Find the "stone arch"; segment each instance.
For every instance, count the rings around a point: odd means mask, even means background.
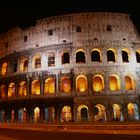
[[[8,97],[10,98],[11,97],[15,97],[16,94],[15,83],[10,83],[8,87]]]
[[[35,107],[34,110],[34,117],[33,115],[34,119],[34,122],[39,122],[40,120],[40,108],[39,107]]]
[[[18,91],[18,95],[21,96],[26,96],[27,94],[26,82],[25,81],[21,81],[19,84]]]
[[[72,121],[72,117],[71,108],[70,106],[63,106],[62,110],[61,111],[61,120],[59,121],[64,122],[71,122]]]
[[[49,52],[48,55],[48,67],[52,67],[55,66],[55,53],[53,52]]]
[[[104,80],[102,76],[100,75],[96,75],[92,78],[93,90],[94,91],[98,92],[99,91],[103,91],[104,89]]]
[[[21,59],[20,64],[20,71],[23,72],[27,71],[28,69],[28,58],[25,57]]]
[[[101,51],[98,49],[93,49],[91,52],[91,61],[94,62],[101,62],[101,58],[102,60],[101,55]]]
[[[81,104],[83,105],[78,106],[77,111],[77,118],[80,123],[81,120],[81,122],[85,121],[89,121],[89,111],[87,110],[89,110],[87,106],[88,105]]]
[[[131,120],[139,120],[139,109],[137,104],[133,103],[129,103],[127,106],[128,112],[128,119]]]
[[[27,113],[26,108],[22,108],[18,110],[18,122],[23,123],[25,123],[27,119]]]
[[[70,56],[68,51],[67,51],[63,52],[63,53],[61,57],[61,63],[64,64],[69,64],[70,62]]]
[[[40,95],[40,81],[38,80],[33,80],[31,86],[31,94],[34,95]]]
[[[94,107],[94,112],[93,110],[94,114],[94,117],[95,121],[106,121],[107,120],[106,117],[106,109],[104,105],[100,104],[96,104]]]
[[[110,63],[114,62],[112,63],[116,62],[116,53],[115,49],[111,48],[110,47],[107,51],[107,61]]]
[[[32,64],[33,68],[41,68],[41,55],[37,54],[34,56],[33,56],[32,60]]]
[[[60,83],[60,91],[63,92],[67,93],[71,92],[71,79],[67,76],[63,76],[62,78],[61,76]]]
[[[80,76],[77,76],[76,81],[76,91],[79,92],[83,92],[87,91],[88,85],[86,76],[82,75],[78,75]]]
[[[123,121],[122,109],[120,105],[116,104],[113,104],[112,109],[113,107],[113,120],[116,121]]]
[[[80,49],[76,50],[76,63],[86,63],[85,52],[83,49]]]
[[[1,75],[4,76],[7,74],[8,64],[9,63],[5,62],[2,64],[2,68]]]
[[[54,94],[55,92],[55,78],[47,78],[45,81],[44,90],[44,94]]]
[[[128,90],[134,90],[135,89],[135,85],[134,80],[133,81],[131,77],[127,75],[126,77],[125,75],[125,89]]]
[[[120,80],[118,76],[116,75],[111,75],[109,78],[109,82],[110,90],[113,91],[120,90]]]
[[[2,86],[1,84],[0,91],[0,98],[5,98],[6,96],[6,91],[4,83]]]
[[[125,48],[125,49],[122,50],[122,61],[126,63],[128,63],[130,59],[130,51],[129,50]]]
[[[135,52],[136,60],[137,63],[140,63],[140,50],[136,50]]]

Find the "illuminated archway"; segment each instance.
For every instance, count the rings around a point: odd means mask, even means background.
[[[18,110],[18,122],[22,123],[26,122],[27,117],[27,113],[25,108],[22,108]]]
[[[19,96],[26,96],[27,92],[26,87],[26,82],[25,81],[21,81],[19,84],[18,93]]]
[[[77,113],[77,117],[78,121],[88,121],[89,120],[89,116],[88,107],[85,105],[80,105],[79,107],[78,105]]]
[[[51,51],[48,55],[48,67],[56,66],[55,65],[55,54],[52,52]]]
[[[0,92],[0,98],[5,98],[6,97],[5,93],[6,95],[5,85],[1,85]]]
[[[72,121],[72,117],[71,108],[70,106],[65,106],[62,108],[61,117],[61,122],[68,122]]]
[[[8,73],[7,72],[8,65],[5,61],[2,65],[2,73],[1,71],[2,76],[4,76]]]
[[[127,105],[128,113],[128,119],[131,120],[139,120],[139,112],[138,105],[136,104],[130,103]]]
[[[50,94],[48,93],[52,94],[55,93],[55,79],[53,78],[47,78],[45,81],[44,90],[44,94]]]
[[[28,58],[22,58],[20,62],[20,71],[23,72],[28,70]]]
[[[76,51],[76,63],[85,63],[86,62],[85,57],[85,53],[83,49],[80,49]]]
[[[104,90],[104,81],[102,76],[100,75],[95,75],[92,80],[93,87],[93,91],[97,91],[96,92]]]
[[[101,62],[101,53],[99,49],[93,49],[91,53],[91,61],[94,62]]]
[[[118,76],[114,75],[111,75],[109,78],[109,82],[110,90],[113,91],[120,90],[120,78],[119,80]]]
[[[95,104],[94,111],[94,117],[95,121],[106,121],[106,111],[105,106],[101,105],[102,104],[97,104],[96,106]]]
[[[123,121],[122,110],[121,111],[121,106],[117,104],[113,104],[112,108],[113,106],[113,120],[116,121]]]
[[[33,68],[41,68],[41,56],[39,55],[35,55],[32,60]]]
[[[51,121],[51,123],[54,122],[55,122],[55,109],[52,105],[52,107],[45,108],[45,122],[46,122],[50,123]]]
[[[134,90],[134,82],[129,76],[125,76],[125,86],[126,90]]]
[[[116,53],[114,49],[111,48],[107,50],[107,60],[109,63],[114,62],[116,62]]]
[[[14,97],[16,93],[15,87],[15,83],[10,83],[8,87],[8,95],[9,99],[10,97]]]
[[[33,82],[32,80],[31,91],[32,95],[40,95],[40,81],[38,80],[34,80]]]
[[[40,111],[39,107],[36,107],[34,110],[34,122],[39,122],[40,120]]]
[[[79,92],[85,92],[86,91],[88,86],[87,85],[87,78],[83,75],[79,75],[76,79],[76,91]]]
[[[63,92],[67,93],[71,92],[71,81],[69,77],[67,76],[63,76],[60,81],[60,91]]]

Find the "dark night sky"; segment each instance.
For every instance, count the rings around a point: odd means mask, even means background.
[[[0,32],[3,32],[11,28],[18,26],[22,28],[25,28],[32,25],[35,25],[36,20],[42,18],[54,15],[82,12],[92,12],[90,11],[97,12],[116,12],[127,13],[131,15],[131,17],[140,33],[140,4],[138,4],[139,0],[1,0],[0,3]]]

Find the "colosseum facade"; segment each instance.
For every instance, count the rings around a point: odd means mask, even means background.
[[[112,13],[95,13],[80,13],[55,16],[37,20],[36,25],[23,29],[17,27],[0,34],[0,122],[20,122],[18,123],[35,122],[55,123],[64,122],[91,122],[98,121],[102,122],[107,121],[139,121],[140,104],[139,106],[140,98],[140,38],[138,32],[128,14]]]

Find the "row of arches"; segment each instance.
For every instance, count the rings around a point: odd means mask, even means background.
[[[91,52],[91,61],[94,62],[101,62],[102,60],[102,54],[100,49],[96,48],[94,48]],[[76,51],[76,63],[86,63],[86,54],[84,50],[85,49],[79,49],[77,50]],[[107,61],[110,62],[116,62],[116,60],[117,58],[115,49],[111,48],[110,47],[107,51]],[[42,64],[41,55],[37,54],[38,55],[33,56],[32,61],[32,67],[36,69],[41,67]],[[27,71],[28,69],[29,61],[27,57],[25,57],[20,60],[19,68],[21,72]],[[61,54],[61,64],[69,64],[70,62],[70,55],[68,51],[66,51]],[[126,63],[130,61],[130,50],[126,49],[123,49],[122,52],[122,61]],[[54,52],[50,52],[48,55],[48,67],[56,66],[55,65],[55,54]],[[3,76],[7,74],[8,68],[8,64],[9,63],[5,62],[2,64],[1,75]],[[16,60],[12,62],[12,72],[17,72],[18,66],[18,60]],[[135,53],[136,53],[136,60],[139,64],[140,62],[140,51],[137,50]]]
[[[96,104],[92,109],[92,113],[94,114],[91,114],[92,116],[89,116],[90,112],[88,106],[83,104],[77,107],[77,122],[81,122],[90,121],[90,118],[92,117],[94,121],[107,121],[107,117],[106,108],[105,106],[101,104]],[[34,122],[40,122],[41,120],[41,112],[43,115],[43,122],[45,122],[50,123],[48,122],[55,123],[56,121],[56,115],[55,108],[53,106],[45,108],[43,112],[40,111],[42,110],[38,107],[35,107],[31,112],[30,116],[31,120],[29,121]],[[75,120],[73,114],[71,106],[63,106],[59,113],[60,119],[59,117],[59,122],[72,122]],[[131,103],[130,102],[127,106],[127,110],[128,120],[139,120],[139,110],[137,104]],[[112,121],[124,121],[123,113],[121,105],[117,104],[113,104],[112,107],[112,111],[109,113],[112,113]],[[17,120],[19,123],[23,123],[27,122],[28,112],[26,109],[27,108],[22,108],[18,110],[17,114],[18,116]],[[15,112],[13,109],[12,111],[7,113],[7,117],[5,115],[5,114],[4,110],[1,110],[0,113],[0,122],[4,122],[4,118],[5,116],[8,122],[14,122],[15,120]]]
[[[26,81],[20,81],[17,88],[15,83],[10,83],[8,86],[8,97],[14,97],[16,94],[16,87],[18,90],[18,95],[21,96],[26,96],[27,94],[27,85]],[[105,88],[104,79],[102,75],[94,75],[92,79],[92,91],[99,92],[104,90]],[[72,81],[70,77],[68,76],[63,76],[60,80],[59,84],[59,88],[61,92],[66,93],[70,93],[72,90]],[[83,75],[79,75],[76,79],[76,92],[86,92],[88,89],[88,82],[87,77]],[[44,82],[44,91],[43,89],[44,94],[52,94],[56,92],[56,79],[51,77],[49,78],[47,78]],[[111,75],[109,78],[109,89],[112,91],[120,90],[120,81],[119,77],[115,75]],[[31,95],[40,95],[42,91],[41,90],[41,81],[39,80],[33,80],[31,83]],[[128,90],[134,90],[135,88],[135,84],[133,79],[129,76],[125,76],[125,89]],[[2,84],[0,88],[0,96],[1,98],[5,98],[6,96],[6,88],[4,84]]]

